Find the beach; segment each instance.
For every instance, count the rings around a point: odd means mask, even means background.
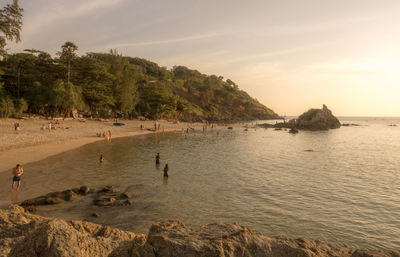
[[[56,120],[49,120],[41,118],[31,118],[29,119],[0,119],[0,172],[10,171],[17,163],[22,165],[32,162],[41,160],[47,157],[80,147],[86,144],[101,140],[106,140],[106,138],[97,136],[97,134],[105,132],[108,136],[108,130],[112,134],[111,139],[114,138],[139,135],[156,132],[148,130],[149,129],[154,130],[154,125],[155,121],[149,120],[145,121],[135,120],[118,120],[118,122],[124,123],[124,126],[113,126],[114,120],[99,121],[95,120],[86,120],[58,119],[54,129],[50,131],[47,129],[41,129],[44,125],[46,128],[49,122],[56,123]],[[157,132],[180,131],[189,127],[202,129],[203,123],[189,123],[183,122],[175,123],[162,120],[156,122],[161,126]],[[17,133],[14,129],[14,122],[20,123],[20,129]],[[145,129],[141,130],[139,125],[143,125]]]

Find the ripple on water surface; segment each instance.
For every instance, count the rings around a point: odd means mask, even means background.
[[[42,207],[40,213],[70,219],[87,219],[138,232],[146,233],[150,225],[160,219],[178,218],[191,225],[199,225],[217,221],[236,222],[269,235],[286,235],[346,243],[351,246],[363,248],[399,248],[400,220],[400,184],[399,180],[400,128],[386,126],[397,121],[375,120],[371,122],[357,120],[369,126],[343,128],[324,132],[301,132],[295,136],[283,131],[260,129],[210,130],[206,133],[199,132],[190,134],[172,133],[115,139],[110,142],[98,142],[25,166],[24,183],[19,199],[25,199],[52,191],[70,188],[85,184],[97,188],[109,184],[131,193],[134,201],[133,206],[103,209],[90,205],[90,199],[83,199],[64,204],[59,207]],[[0,174],[1,182],[0,200],[5,203],[9,198],[9,174]],[[162,169],[165,163],[170,164],[169,179],[163,180]],[[161,167],[155,167],[154,158],[157,152],[161,153]],[[98,211],[103,214],[97,219],[89,217],[90,211]],[[104,163],[99,166],[98,159],[101,152],[105,157]]]

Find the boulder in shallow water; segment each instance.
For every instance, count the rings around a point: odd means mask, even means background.
[[[131,196],[129,192],[125,192],[121,193],[116,189],[111,186],[108,186],[98,191],[94,200],[93,199],[93,204],[97,206],[108,207],[121,206],[126,205],[130,205],[133,203],[130,199]]]

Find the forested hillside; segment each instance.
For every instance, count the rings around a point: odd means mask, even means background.
[[[231,80],[213,75],[206,75],[182,66],[176,66],[169,70],[145,59],[122,56],[115,51],[108,53],[88,53],[82,56],[76,56],[77,46],[70,42],[65,42],[56,58],[45,52],[32,49],[28,49],[21,53],[6,55],[0,63],[1,76],[0,101],[0,116],[5,117],[18,115],[24,112],[49,116],[69,116],[72,110],[77,110],[84,115],[95,117],[118,117],[131,118],[142,116],[153,119],[161,118],[187,120],[198,120],[202,119],[213,120],[262,119],[275,118],[276,114],[243,91]]]

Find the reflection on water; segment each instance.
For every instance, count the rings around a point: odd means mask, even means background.
[[[284,131],[258,129],[210,130],[206,133],[199,132],[190,134],[172,133],[115,139],[111,142],[98,142],[26,166],[19,198],[26,199],[52,191],[76,187],[82,185],[98,188],[109,184],[131,193],[134,205],[111,208],[101,208],[91,205],[91,198],[82,198],[66,204],[39,208],[41,214],[71,219],[85,219],[137,232],[146,233],[150,225],[160,219],[178,218],[190,225],[206,224],[217,221],[236,222],[269,235],[286,235],[294,237],[305,237],[345,243],[351,246],[366,248],[398,248],[400,229],[400,183],[399,179],[400,127],[389,127],[388,124],[399,124],[400,120],[364,118],[344,122],[368,125],[321,132],[301,132],[295,136]],[[1,183],[0,200],[4,203],[10,201],[11,171],[10,174],[0,174]],[[169,163],[169,179],[163,178],[163,166]],[[159,151],[161,155],[161,166],[155,166],[155,155]],[[101,218],[91,218],[91,212],[101,212]],[[105,157],[103,163],[99,164],[100,153]]]

